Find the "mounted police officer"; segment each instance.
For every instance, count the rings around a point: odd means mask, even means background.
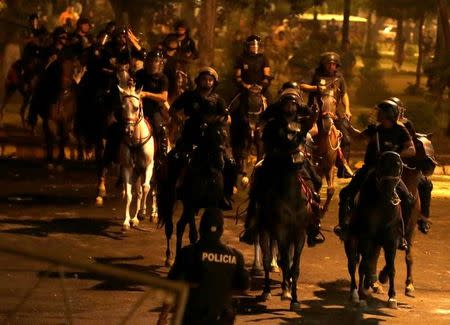
[[[434,167],[438,164],[434,156],[434,152],[430,141],[428,140],[426,135],[419,134],[417,133],[411,120],[406,117],[406,106],[399,98],[395,97],[388,98],[399,106],[399,123],[403,124],[412,138],[416,148],[416,152],[420,150],[420,147],[424,148],[425,157],[419,158],[422,160],[412,159],[407,163],[421,170],[418,185],[418,190],[421,206],[421,216],[418,221],[418,228],[422,233],[427,234],[429,231],[431,224],[429,220],[430,216],[431,193],[433,188],[433,184],[431,180],[428,176],[430,176],[434,170]],[[423,146],[423,142],[427,143]]]
[[[248,244],[254,244],[258,229],[258,220],[256,220],[256,198],[263,182],[264,176],[264,166],[278,166],[278,168],[297,168],[299,175],[309,188],[313,220],[308,228],[308,245],[312,246],[323,242],[324,238],[320,231],[320,199],[318,192],[321,186],[321,179],[317,174],[309,158],[305,145],[307,134],[316,118],[317,110],[313,107],[309,107],[301,104],[300,86],[293,82],[289,82],[282,86],[279,100],[271,105],[261,116],[262,124],[264,126],[262,139],[264,144],[265,157],[262,163],[258,164],[255,168],[249,193],[249,203],[245,225],[245,232],[241,235],[240,240]],[[303,185],[299,181],[299,187]]]
[[[351,177],[347,163],[350,153],[351,133],[356,133],[350,123],[351,116],[349,96],[348,97],[345,80],[339,69],[341,65],[340,58],[338,54],[334,52],[324,52],[320,58],[320,65],[316,69],[312,79],[312,85],[318,86],[319,91],[310,92],[309,101],[310,106],[315,101],[321,105],[321,97],[323,92],[335,98],[337,107],[336,116],[334,123],[343,136],[342,141],[340,146],[341,154],[339,154],[338,169],[338,177],[343,178]],[[341,104],[343,105],[344,111],[338,106]]]
[[[157,143],[157,155],[158,159],[163,159],[167,153],[168,144],[166,126],[168,116],[167,107],[164,105],[168,98],[168,78],[163,74],[164,62],[164,56],[162,52],[157,50],[148,53],[144,62],[144,69],[140,70],[136,73],[136,88],[142,88],[140,95],[142,99],[143,103],[144,116],[150,120],[152,125]]]
[[[196,88],[185,92],[178,97],[171,105],[171,114],[175,119],[178,112],[183,112],[185,117],[187,118],[184,124],[181,137],[177,141],[173,154],[179,159],[187,161],[187,158],[198,143],[201,136],[201,127],[203,123],[219,121],[225,124],[229,118],[228,112],[225,101],[220,95],[215,92],[219,79],[217,72],[212,67],[205,67],[200,69],[195,80]],[[229,154],[226,152],[224,172],[224,181],[225,201],[222,208],[227,209],[231,209],[231,198],[235,181],[235,164],[233,160],[229,158]]]
[[[271,80],[272,80],[270,67],[267,59],[263,53],[261,53],[261,47],[262,45],[260,36],[252,35],[246,39],[245,50],[237,59],[235,65],[235,80],[240,89],[242,96],[241,101],[245,102],[249,89],[253,86],[257,86],[261,88],[262,92],[266,98],[270,98],[267,90],[270,85]]]
[[[366,130],[362,131],[362,136],[366,136],[370,139],[366,149],[363,167],[357,171],[349,184],[341,190],[340,194],[339,209],[339,225],[335,228],[335,232],[341,239],[345,240],[348,236],[348,227],[350,220],[350,212],[352,211],[355,197],[358,192],[370,173],[374,171],[379,155],[387,151],[394,151],[400,154],[403,159],[414,157],[416,153],[412,139],[407,129],[403,126],[397,123],[399,115],[399,109],[397,104],[391,100],[385,100],[376,106],[378,126],[370,125]],[[404,184],[401,180],[397,188],[397,192],[401,200],[410,205],[415,201]],[[405,248],[406,244],[404,238],[400,248]]]
[[[226,325],[234,323],[235,313],[232,307],[232,290],[245,290],[249,288],[250,282],[250,277],[248,272],[245,268],[244,258],[240,252],[222,243],[220,239],[223,233],[224,223],[222,212],[218,209],[206,209],[200,222],[200,239],[197,243],[184,247],[176,257],[175,262],[168,275],[168,279],[187,281],[192,285],[184,314],[183,325]],[[170,306],[165,304],[158,320],[158,325],[166,324]]]
[[[90,48],[93,43],[93,38],[90,32],[91,26],[90,22],[88,18],[83,17],[78,19],[74,33],[70,35],[70,46],[72,46],[75,54],[79,59],[83,66],[85,65],[87,60],[87,52],[88,48]]]

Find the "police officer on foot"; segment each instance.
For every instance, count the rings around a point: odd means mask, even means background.
[[[223,233],[224,222],[221,210],[217,209],[206,209],[200,223],[200,239],[197,243],[184,247],[177,256],[174,264],[168,275],[168,279],[187,281],[192,285],[184,314],[183,325],[196,325],[233,324],[235,316],[231,303],[232,290],[245,290],[249,288],[250,282],[249,272],[244,268],[244,259],[242,254],[237,250],[226,245],[221,242],[221,237]],[[158,321],[159,325],[166,324],[170,305],[164,305]]]

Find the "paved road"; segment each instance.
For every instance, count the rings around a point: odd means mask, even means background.
[[[123,234],[121,230],[123,206],[118,194],[113,193],[108,197],[104,208],[93,207],[95,188],[95,172],[93,166],[71,163],[63,173],[47,172],[42,162],[0,161],[0,237],[2,241],[16,245],[61,254],[85,261],[97,260],[131,270],[142,271],[152,275],[164,277],[168,270],[164,265],[164,233],[147,220],[137,228]],[[432,208],[433,228],[428,236],[417,234],[414,244],[416,298],[404,297],[405,266],[402,252],[397,257],[397,286],[399,310],[385,309],[386,294],[374,295],[367,311],[363,313],[348,302],[348,280],[345,255],[341,244],[331,232],[337,218],[336,203],[334,198],[329,215],[325,218],[324,227],[327,241],[319,247],[304,249],[301,262],[301,276],[298,284],[302,310],[297,313],[288,311],[289,303],[280,301],[279,275],[273,274],[273,299],[266,304],[257,301],[263,279],[254,277],[249,295],[239,297],[239,315],[236,324],[375,324],[383,322],[390,324],[450,324],[450,253],[450,223],[448,216],[450,205],[450,178],[445,176],[435,177],[435,188]],[[13,324],[64,324],[64,297],[56,266],[0,253],[0,322],[18,304],[29,288],[41,282],[28,301],[21,307]],[[86,271],[66,269],[64,285],[69,297],[74,324],[114,324],[123,319],[131,307],[143,293],[141,286],[105,279]],[[153,291],[131,320],[132,324],[154,324],[162,299]],[[226,213],[225,242],[242,250],[250,267],[253,249],[239,243],[237,237],[243,224],[235,225],[234,212]],[[237,197],[238,203],[243,201],[244,193]]]

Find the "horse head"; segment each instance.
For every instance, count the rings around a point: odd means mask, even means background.
[[[198,157],[206,160],[204,161],[209,163],[210,167],[222,169],[223,167],[223,155],[225,148],[226,135],[224,130],[223,123],[214,121],[205,123],[201,126],[201,130],[200,137],[197,150],[199,154]]]
[[[138,124],[143,118],[143,111],[142,102],[140,96],[141,89],[136,90],[134,86],[129,86],[125,89],[118,86],[120,94],[122,111],[122,118],[125,123],[125,132],[128,137],[132,137]]]
[[[399,154],[393,151],[387,151],[382,153],[378,160],[375,174],[376,176],[376,182],[379,192],[384,198],[388,200],[394,205],[398,205],[400,202],[395,192],[396,187],[401,180],[403,169],[403,163]]]

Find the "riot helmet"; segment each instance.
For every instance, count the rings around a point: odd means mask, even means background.
[[[250,35],[246,40],[246,51],[250,54],[256,55],[257,54],[260,52],[261,42],[261,37],[257,35]]]
[[[144,63],[144,67],[147,73],[154,74],[160,73],[163,71],[164,65],[165,60],[163,52],[159,50],[153,50],[148,53],[145,59]]]
[[[398,106],[394,101],[390,100],[386,100],[376,105],[375,109],[376,108],[378,112],[377,117],[377,118],[379,122],[382,120],[386,119],[391,121],[395,123],[397,122],[399,115],[399,110]]]

